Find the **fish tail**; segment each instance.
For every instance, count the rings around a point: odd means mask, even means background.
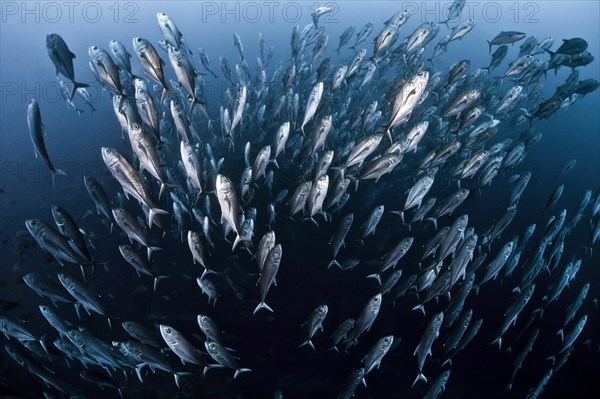
[[[70,101],[72,101],[76,92],[78,88],[84,88],[89,87],[89,85],[84,83],[78,82],[73,81],[73,88],[70,95]]]
[[[489,54],[491,54],[492,43],[488,40],[487,41],[487,42],[489,46]]]
[[[163,193],[166,189],[173,189],[178,187],[178,186],[173,184],[161,182],[161,185],[159,193],[159,201]]]
[[[156,215],[165,215],[170,214],[166,211],[158,208],[152,207],[151,207],[148,213],[148,224],[149,228],[151,228],[153,224],[154,218]]]
[[[46,346],[45,342],[46,336],[46,334],[44,334],[38,341],[46,353],[49,354],[49,353]]]
[[[193,96],[191,105],[190,106],[189,113],[191,114],[193,111],[194,106],[197,104],[204,104],[204,101],[200,100],[195,96]]]
[[[52,185],[54,189],[54,184],[56,176],[67,176],[67,173],[62,170],[58,168],[54,168],[54,170],[52,170]]]
[[[157,250],[161,250],[163,248],[157,247],[148,246],[147,249],[147,257],[149,261],[150,261],[152,253]]]
[[[155,292],[157,290],[158,282],[162,280],[163,279],[170,277],[168,276],[156,276],[154,279],[153,288]]]
[[[163,89],[161,95],[161,102],[162,104],[166,96],[170,90],[167,86],[163,86]]]
[[[193,373],[187,372],[177,372],[173,374],[174,376],[175,382],[177,387],[180,388],[180,380],[181,376],[186,375],[190,375]],[[136,370],[137,372],[137,369]]]
[[[428,381],[424,374],[423,375],[421,371],[416,378],[412,385],[413,386],[420,380],[425,382],[426,384]]]
[[[336,259],[334,259],[328,264],[327,269],[328,271],[332,266],[336,266],[340,268],[341,270],[341,265],[339,263]]]
[[[366,277],[369,278],[373,278],[377,280],[379,285],[381,286],[381,281],[379,273],[374,273],[376,274],[371,274]]]
[[[497,343],[500,350],[501,348],[502,342],[502,338],[500,336],[491,343],[491,345],[493,345]]]
[[[433,217],[429,218],[425,218],[426,221],[429,221],[433,223],[435,231],[437,231],[438,227],[437,226],[437,218]]]
[[[257,306],[254,311],[253,314],[255,314],[259,311],[257,310],[263,309],[263,308],[268,310],[271,312],[273,312],[273,309],[267,305],[264,301],[261,301]]]
[[[423,314],[423,315],[427,314],[425,312],[424,306],[425,305],[421,304],[419,305],[418,305],[412,308],[412,310],[420,310]]]
[[[314,345],[311,340],[311,339],[310,339],[306,341],[299,345],[301,346],[298,347],[308,346],[312,348],[314,351],[315,349]]]
[[[237,369],[234,374],[234,379],[236,379],[241,373],[246,372],[252,371],[251,369],[247,368],[239,368],[241,369]]]
[[[232,251],[233,253],[235,249],[240,242],[241,241],[240,236],[241,235],[237,234],[233,244],[232,247]]]
[[[390,146],[391,145],[393,144],[393,140],[391,132],[391,126],[388,126],[386,130],[386,135],[388,138],[390,142]]]

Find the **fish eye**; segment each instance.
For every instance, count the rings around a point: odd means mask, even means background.
[[[212,343],[209,343],[209,348],[214,350],[215,348],[216,350],[216,344],[214,342],[210,342]]]
[[[35,226],[37,224],[35,220],[32,220],[31,223],[32,226]]]
[[[142,39],[138,37],[136,40],[138,43],[142,42]]]
[[[92,49],[93,50],[95,51],[99,49],[98,48],[97,46],[93,46]]]
[[[171,329],[170,328],[166,328],[165,331],[167,334],[171,334]]]
[[[379,297],[374,297],[374,302],[379,302]]]
[[[133,345],[131,343],[127,343],[126,346],[131,349],[132,347],[133,349]]]

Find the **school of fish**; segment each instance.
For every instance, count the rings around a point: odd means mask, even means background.
[[[211,376],[234,386],[269,370],[278,362],[276,350],[258,359],[230,348],[256,334],[311,353],[314,364],[333,356],[351,368],[346,380],[331,381],[337,392],[313,390],[310,397],[368,397],[367,378],[382,371],[391,355],[402,361],[393,371],[415,381],[397,389],[437,399],[452,382],[451,371],[476,338],[515,361],[504,384],[510,392],[529,358],[542,347],[552,348],[546,372],[515,396],[537,398],[585,335],[589,284],[576,276],[581,267],[589,268],[600,237],[600,189],[589,187],[576,208],[560,201],[569,186],[566,176],[576,163],[546,166],[557,170],[556,184],[528,229],[507,235],[537,177],[523,160],[544,135],[534,125],[581,101],[600,86],[596,79],[579,79],[593,59],[583,38],[539,39],[521,32],[502,32],[489,40],[490,65],[476,65],[469,59],[457,60],[447,71],[435,68],[445,51],[478,26],[474,20],[459,21],[465,1],[454,1],[447,21],[426,21],[410,30],[411,14],[401,10],[381,25],[348,26],[337,40],[319,20],[332,9],[319,6],[307,26],[292,28],[290,56],[285,51],[278,65],[263,33],[258,36],[259,54],[246,54],[239,34],[232,37],[239,58],[233,63],[221,55],[215,68],[204,48],[193,50],[194,35],[182,31],[166,13],[157,13],[157,24],[165,39],[155,43],[140,37],[89,44],[89,68],[111,102],[121,131],[105,132],[123,138],[123,146],[97,148],[106,168],[104,179],[87,175],[81,185],[90,196],[82,199],[95,214],[84,221],[70,215],[67,202],[50,205],[46,220],[31,218],[23,223],[42,251],[52,256],[54,265],[22,276],[31,296],[39,295],[39,311],[47,323],[43,331],[2,311],[0,325],[5,353],[37,382],[47,397],[98,397],[94,387],[134,398],[135,387],[167,375],[176,390]],[[160,300],[176,287],[185,287],[187,301],[197,308],[197,315],[179,319],[164,306],[158,311],[129,294],[137,313],[126,315],[123,304],[111,303],[110,287],[93,284],[100,274],[115,280],[141,281]],[[73,54],[60,34],[50,33],[45,42],[69,109],[83,113],[73,102],[78,99],[94,110]],[[44,144],[55,132],[44,133],[44,105],[32,99],[27,108],[27,122],[34,148],[49,168],[58,191],[63,173]],[[493,319],[475,305],[490,288],[504,296],[497,301],[505,312]],[[469,210],[494,188],[505,205],[476,216]],[[558,83],[553,96],[542,101],[542,89],[560,68],[572,69],[566,81]],[[228,83],[218,105],[206,95],[205,78]],[[91,385],[71,383],[52,371],[61,358],[67,361],[70,371]],[[297,397],[294,384],[273,380],[272,398]],[[112,240],[95,245],[110,248],[109,256],[93,248],[89,230],[103,230]],[[565,320],[559,331],[550,331],[543,323],[549,312]],[[297,320],[283,337],[275,326],[279,318]],[[575,230],[590,237],[585,243],[571,244],[568,236]],[[419,329],[420,341],[403,340],[403,329]],[[384,327],[379,313],[397,315],[398,323]],[[335,282],[349,276],[355,281],[350,291]],[[362,301],[362,307],[340,306],[346,297]],[[316,262],[318,248],[326,248],[328,260]],[[288,315],[287,302],[305,312]],[[95,318],[108,322],[101,328],[89,326]],[[483,325],[494,333],[482,337]],[[77,314],[64,310],[74,304]]]

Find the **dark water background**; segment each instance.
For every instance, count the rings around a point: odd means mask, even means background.
[[[204,76],[209,90],[209,115],[218,126],[218,106],[226,87],[218,66],[218,56],[225,56],[233,67],[237,58],[231,34],[239,33],[252,71],[258,51],[258,32],[264,32],[267,47],[274,46],[274,57],[267,70],[270,76],[279,62],[287,66],[290,53],[289,42],[292,26],[309,24],[313,2],[298,2],[293,6],[275,2],[273,19],[264,3],[256,3],[263,14],[255,23],[252,10],[242,3],[226,3],[234,13],[224,14],[225,3],[151,2],[95,3],[102,14],[96,23],[91,5],[86,16],[76,9],[71,22],[66,7],[59,2],[60,19],[41,3],[26,3],[40,12],[25,15],[22,2],[14,13],[4,2],[0,39],[2,96],[0,126],[0,178],[7,194],[0,194],[2,241],[0,272],[3,299],[21,303],[9,315],[23,319],[34,333],[56,338],[36,306],[47,302],[18,281],[21,275],[32,271],[51,275],[63,270],[46,262],[40,249],[29,249],[21,258],[14,252],[26,219],[35,218],[51,221],[50,203],[66,207],[85,230],[94,233],[95,258],[110,261],[108,273],[99,269],[89,281],[110,314],[143,323],[167,323],[189,337],[200,333],[195,320],[197,313],[209,314],[226,334],[227,346],[237,349],[241,366],[256,370],[231,381],[232,370],[213,370],[203,377],[197,367],[182,367],[197,373],[183,378],[185,389],[177,390],[170,375],[160,372],[147,376],[143,385],[131,374],[126,394],[135,397],[268,397],[279,387],[286,398],[333,397],[376,340],[389,333],[402,338],[400,343],[367,378],[368,389],[358,388],[357,398],[406,398],[423,396],[429,386],[421,383],[410,389],[418,368],[412,353],[432,315],[446,307],[447,298],[427,304],[427,317],[410,309],[419,303],[415,295],[407,295],[394,305],[385,301],[373,327],[349,354],[329,352],[329,335],[342,320],[356,316],[376,291],[376,281],[364,279],[375,267],[362,264],[353,272],[323,271],[331,258],[329,239],[336,231],[339,218],[319,226],[288,220],[282,207],[274,229],[285,251],[276,286],[270,290],[267,301],[276,313],[251,315],[258,300],[253,263],[245,252],[208,260],[218,270],[234,268],[245,298],[239,301],[223,278],[216,281],[220,296],[215,307],[210,307],[194,281],[201,268],[192,264],[187,245],[170,234],[163,240],[155,228],[150,239],[164,248],[152,257],[161,274],[171,275],[152,293],[150,278],[139,278],[119,255],[117,246],[127,240],[117,232],[111,235],[95,213],[82,221],[83,214],[94,206],[83,185],[83,175],[95,176],[114,200],[120,188],[107,171],[100,155],[100,146],[111,146],[129,154],[112,111],[110,96],[98,93],[93,116],[86,107],[82,117],[66,107],[57,91],[54,68],[46,53],[45,34],[58,32],[76,55],[75,74],[78,81],[94,82],[87,63],[87,48],[96,44],[106,49],[111,38],[122,41],[132,55],[131,38],[140,35],[155,44],[163,38],[154,16],[159,10],[167,13],[183,33],[196,57],[199,46],[205,48],[219,77]],[[525,312],[507,335],[502,351],[489,345],[515,295],[510,293],[521,277],[486,284],[477,296],[470,294],[464,309],[474,308],[473,320],[484,318],[482,329],[471,345],[454,359],[445,398],[523,397],[551,366],[546,358],[558,351],[560,340],[555,334],[564,319],[564,310],[574,299],[583,283],[592,283],[586,301],[578,314],[588,314],[588,322],[569,361],[550,381],[543,398],[593,398],[600,393],[600,321],[592,300],[600,296],[597,243],[592,258],[584,254],[583,243],[589,242],[588,210],[575,231],[566,239],[563,260],[582,256],[583,264],[575,282],[546,310],[538,326],[542,332],[509,393],[505,392],[515,358],[528,335],[515,339],[529,318]],[[599,94],[594,92],[548,120],[534,122],[535,130],[544,136],[515,172],[530,171],[534,174],[519,206],[515,220],[494,245],[497,250],[514,235],[521,235],[532,222],[538,224],[534,243],[548,216],[541,212],[551,191],[561,181],[566,189],[552,215],[565,208],[571,217],[586,189],[596,190],[600,185]],[[489,65],[487,40],[502,30],[520,30],[541,39],[553,35],[556,48],[562,38],[585,37],[592,55],[600,56],[599,5],[594,1],[557,2],[495,2],[502,15],[496,22],[483,3],[468,2],[477,26],[460,42],[451,44],[434,68],[444,71],[457,60],[469,57],[472,69]],[[361,225],[373,207],[385,203],[386,210],[401,209],[412,176],[410,167],[386,178],[398,180],[402,184],[363,182],[341,214],[354,212],[354,224],[340,258],[377,259],[409,233],[394,215],[386,214],[378,228],[378,235],[367,239],[364,247],[357,242]],[[351,24],[358,30],[369,20],[376,25],[365,46],[372,53],[371,41],[386,20],[399,9],[415,5],[418,11],[401,30],[400,37],[408,36],[423,20],[439,20],[448,2],[334,2],[335,13],[322,19],[331,40],[324,56],[331,57],[334,65],[348,63],[354,53],[346,47],[337,55],[338,36]],[[479,196],[464,203],[458,212],[469,213],[469,225],[483,233],[501,213],[509,198],[508,176],[502,176]],[[69,174],[57,180],[54,190],[45,164],[34,158],[26,122],[27,103],[34,97],[38,99],[47,133],[46,143],[51,159]],[[39,397],[43,385],[0,352],[2,383],[25,395]],[[297,347],[306,337],[300,325],[313,309],[324,302],[330,307],[324,330],[313,339],[318,351]],[[78,377],[81,365],[72,361],[70,371],[60,358],[48,364],[60,378],[84,389],[90,397],[119,397],[114,390],[101,391]],[[414,248],[402,262],[403,278],[417,271],[421,245],[432,236],[431,226],[413,228]],[[80,324],[107,341],[128,339],[116,322],[110,332],[103,317],[84,316]],[[253,202],[259,208],[255,242],[267,231],[265,207],[269,200],[264,191]],[[549,71],[542,98],[548,98],[571,72],[564,67],[556,75]],[[238,159],[222,151],[214,155],[226,157],[223,172],[238,180]],[[431,383],[443,369],[437,359],[435,355],[426,361],[425,372]],[[580,80],[600,77],[598,60],[580,70]],[[231,254],[217,226],[213,235],[219,254]],[[56,312],[77,325],[74,308],[61,304]],[[439,198],[455,190],[439,181],[430,194]],[[510,47],[508,56],[495,73],[500,74],[517,55],[519,44]],[[577,166],[564,178],[559,176],[561,166],[574,157]],[[519,134],[520,128],[499,133],[494,142]],[[274,191],[295,186],[277,177]],[[132,65],[134,73],[143,75],[134,55]],[[70,264],[65,269],[79,279],[79,271]],[[446,33],[444,26],[427,51]],[[453,217],[440,219],[440,226],[451,224]],[[531,301],[541,303],[541,288]],[[213,214],[218,215],[218,206],[212,197]],[[170,79],[176,79],[170,66],[166,67]],[[505,352],[504,346],[513,345],[512,355]],[[125,384],[122,374],[117,374],[118,384]],[[293,18],[296,5],[302,17]],[[127,209],[139,209],[130,202]]]

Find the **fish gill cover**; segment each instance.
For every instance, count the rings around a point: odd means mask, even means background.
[[[599,397],[598,240],[600,233],[600,166],[598,73],[598,2],[112,2],[2,2],[2,6],[1,230],[2,249],[0,309],[1,397],[262,398],[472,398]]]

